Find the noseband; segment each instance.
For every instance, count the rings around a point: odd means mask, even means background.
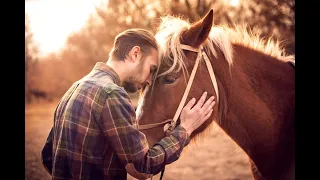
[[[211,63],[207,55],[203,49],[203,46],[200,46],[199,49],[192,47],[188,45],[181,44],[180,46],[182,49],[198,53],[195,63],[195,64],[192,71],[186,88],[184,93],[177,110],[172,120],[167,120],[163,122],[151,124],[139,125],[139,130],[151,129],[162,125],[165,124],[164,128],[164,132],[166,132],[169,128],[170,127],[175,127],[176,125],[177,119],[178,119],[183,108],[189,93],[192,84],[200,61],[201,61],[203,58],[208,69],[211,80],[213,84],[214,89],[216,93],[216,101],[218,104],[219,96],[217,82],[215,76]]]

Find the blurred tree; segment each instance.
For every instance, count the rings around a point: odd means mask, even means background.
[[[181,15],[189,19],[190,23],[197,21],[207,13],[212,8],[214,12],[214,24],[227,24],[233,26],[234,23],[241,24],[246,24],[248,28],[254,28],[261,31],[261,36],[266,37],[273,37],[283,41],[283,45],[289,54],[294,54],[295,50],[295,15],[295,0],[239,0],[239,4],[235,6],[230,5],[230,1],[226,0],[172,0],[171,7],[170,9],[172,14],[177,15]]]
[[[30,23],[29,18],[27,13],[25,13],[25,101],[30,104],[32,94],[36,81],[35,77],[37,72],[37,57],[38,49],[36,45],[34,44],[33,39],[33,35],[30,28]]]
[[[272,36],[278,39],[283,42],[283,45],[288,52],[288,53],[293,54],[295,53],[295,0],[266,0],[262,1],[256,0],[243,0],[244,2],[240,4],[240,6],[235,12],[232,17],[236,21],[241,22],[245,22],[249,25],[247,26],[256,28],[260,30],[262,36],[270,37]],[[247,12],[243,13],[240,12]]]
[[[72,34],[68,38],[65,49],[60,53],[58,58],[63,65],[63,69],[59,69],[60,73],[64,75],[62,78],[65,83],[59,85],[58,91],[64,91],[69,87],[71,83],[87,74],[93,67],[95,63],[99,61],[106,62],[108,58],[108,54],[112,47],[115,36],[126,29],[131,28],[143,28],[155,32],[156,28],[155,24],[155,16],[159,17],[162,12],[169,7],[167,3],[165,8],[160,8],[164,6],[163,1],[155,1],[149,0],[139,1],[125,0],[127,1],[113,0],[109,0],[108,4],[95,9],[97,12],[91,15],[86,24],[81,30]]]
[[[45,89],[52,96],[61,96],[71,84],[85,75],[91,70],[96,62],[100,61],[105,62],[108,58],[108,54],[113,44],[114,37],[119,33],[128,28],[143,28],[155,33],[161,16],[168,15],[180,16],[192,23],[198,20],[206,14],[210,9],[214,9],[214,24],[227,24],[232,26],[233,23],[242,24],[247,24],[248,27],[260,30],[262,36],[279,38],[284,41],[285,48],[294,55],[294,17],[295,5],[293,0],[266,0],[262,1],[254,0],[239,0],[238,6],[232,6],[228,4],[228,0],[109,0],[107,4],[103,4],[96,8],[96,12],[92,14],[83,28],[69,36],[66,46],[61,52],[45,57],[46,61],[41,61],[42,76],[37,78],[37,83],[42,84],[40,89]]]

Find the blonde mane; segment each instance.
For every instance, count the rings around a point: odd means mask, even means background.
[[[224,55],[227,62],[232,66],[233,58],[233,53],[232,44],[238,44],[261,52],[278,59],[287,61],[294,60],[294,56],[286,56],[284,49],[280,46],[280,42],[271,38],[266,39],[260,38],[260,32],[255,29],[248,31],[245,25],[234,25],[234,28],[224,25],[218,26],[214,25],[211,30],[209,36],[209,40],[205,41],[204,45],[204,49],[208,52],[212,52],[217,59],[217,54],[214,48],[213,44],[217,46],[221,50]],[[184,61],[185,56],[182,49],[180,47],[180,37],[183,32],[191,27],[191,24],[187,21],[179,17],[170,16],[166,16],[161,18],[161,22],[157,32],[156,36],[160,49],[160,64],[162,63],[173,64],[167,71],[157,75],[159,77],[170,73],[174,71],[179,71],[182,69],[185,75],[186,69]]]

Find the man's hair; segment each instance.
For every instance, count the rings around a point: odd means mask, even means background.
[[[118,34],[115,38],[113,47],[109,54],[109,56],[116,60],[124,60],[125,58],[128,54],[131,49],[135,46],[139,46],[142,53],[142,55],[149,54],[152,48],[156,49],[157,51],[158,47],[157,42],[153,34],[147,30],[136,28],[133,29],[129,29],[122,32]]]

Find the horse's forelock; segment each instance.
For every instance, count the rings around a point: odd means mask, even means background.
[[[156,34],[156,38],[158,42],[160,49],[160,63],[168,64],[172,64],[170,68],[164,72],[161,73],[156,76],[162,76],[168,74],[175,71],[179,71],[182,69],[185,73],[186,71],[186,67],[184,62],[185,56],[182,49],[180,47],[180,38],[183,32],[188,29],[190,25],[188,22],[176,17],[171,16],[167,16],[163,18],[161,18],[162,21],[160,25]]]
[[[191,24],[185,20],[181,18],[172,16],[161,17],[161,22],[157,31],[156,36],[160,49],[160,64],[164,63],[165,64],[170,64],[171,62],[171,67],[167,70],[161,73],[162,74],[157,74],[157,77],[165,75],[175,71],[179,71],[182,69],[184,75],[188,73],[184,60],[185,56],[181,47],[180,38],[183,32],[190,28]],[[227,35],[225,34],[221,28],[213,27],[209,36],[209,40],[205,42],[204,47],[207,52],[211,52],[217,59],[217,54],[214,48],[213,43],[221,50],[229,64],[232,64],[232,46],[229,40]]]

